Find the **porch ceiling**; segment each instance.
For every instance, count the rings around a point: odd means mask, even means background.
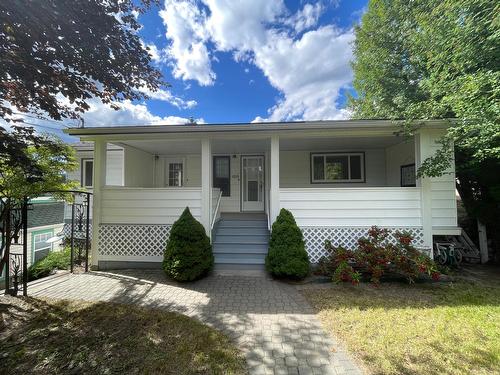
[[[402,137],[392,136],[379,136],[375,137],[338,137],[280,138],[280,150],[287,151],[304,151],[361,150],[379,148],[383,148],[403,142]],[[160,139],[158,140],[129,140],[121,142],[113,142],[119,146],[128,146],[145,151],[152,154],[161,155],[201,154],[201,143],[199,139]],[[266,138],[262,139],[238,139],[212,139],[212,154],[260,153],[267,152],[270,148],[270,140]]]
[[[357,149],[361,150],[366,149],[383,148],[403,142],[402,137],[394,136],[379,136],[375,137],[344,137],[302,138],[300,139],[296,138],[280,139],[280,150],[292,151],[309,150],[352,150]]]

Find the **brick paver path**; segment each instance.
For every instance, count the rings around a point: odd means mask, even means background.
[[[84,274],[66,275],[28,287],[29,295],[61,299],[74,299],[94,301],[109,301],[121,303],[133,303],[156,308],[163,308],[193,317],[223,332],[230,337],[243,352],[246,358],[250,374],[358,374],[362,373],[334,338],[327,335],[322,329],[311,307],[293,286],[262,277],[226,276],[211,276],[194,283],[182,284],[168,281],[160,270],[129,270],[109,272],[91,272]]]

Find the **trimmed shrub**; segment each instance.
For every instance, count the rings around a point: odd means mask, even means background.
[[[164,255],[163,268],[167,275],[172,278],[179,281],[190,281],[198,279],[207,274],[212,268],[214,261],[209,237],[206,234],[203,225],[194,218],[187,207],[177,221],[173,224],[170,235]]]
[[[38,261],[28,268],[28,276],[29,280],[35,280],[44,277],[48,276],[56,270],[64,270],[69,269],[70,265],[70,248],[65,247],[62,251],[52,251],[44,258]]]
[[[268,253],[266,257],[266,269],[274,276],[280,278],[302,279],[308,275],[310,268],[308,255],[305,249],[302,232],[296,223],[292,213],[285,209],[281,209],[280,213],[272,226],[272,232],[271,234]]]

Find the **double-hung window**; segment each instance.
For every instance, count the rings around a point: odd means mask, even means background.
[[[352,182],[365,182],[364,167],[364,152],[348,152],[344,153],[311,153],[311,183],[329,183]]]
[[[44,258],[52,249],[52,244],[47,242],[53,235],[53,230],[37,232],[33,232],[33,246],[34,262]]]

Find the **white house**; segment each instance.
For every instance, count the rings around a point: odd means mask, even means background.
[[[94,146],[93,142],[80,142],[72,144],[76,154],[75,156],[78,167],[76,170],[69,172],[66,176],[68,180],[79,181],[79,190],[93,192],[93,184]],[[107,148],[106,179],[106,185],[113,186],[123,186],[124,180],[124,154],[123,149],[112,144],[108,144]],[[64,210],[64,219],[65,225],[64,230],[65,234],[69,236],[71,230],[72,204],[66,203]],[[85,195],[78,195],[74,197],[76,203],[82,203],[85,199]],[[90,225],[92,225],[92,211],[90,211]],[[75,215],[77,221],[79,215]],[[84,233],[79,233],[79,235],[84,235]]]
[[[161,261],[169,230],[184,208],[188,207],[213,239],[216,266],[241,268],[263,266],[269,230],[280,209],[285,208],[292,212],[303,232],[311,262],[316,262],[324,253],[324,241],[329,238],[333,243],[351,246],[373,225],[411,231],[415,237],[415,243],[423,249],[432,249],[432,235],[458,234],[454,168],[442,177],[415,179],[415,171],[424,160],[438,149],[436,142],[446,130],[448,121],[422,121],[415,137],[408,139],[398,135],[398,126],[390,120],[347,120],[278,123],[205,125],[175,125],[79,128],[67,129],[66,133],[94,143],[92,162],[93,218],[92,264],[101,268],[151,266]],[[117,177],[109,166],[116,162],[109,146],[122,150],[122,176]],[[83,166],[82,173],[86,179],[91,175]]]

